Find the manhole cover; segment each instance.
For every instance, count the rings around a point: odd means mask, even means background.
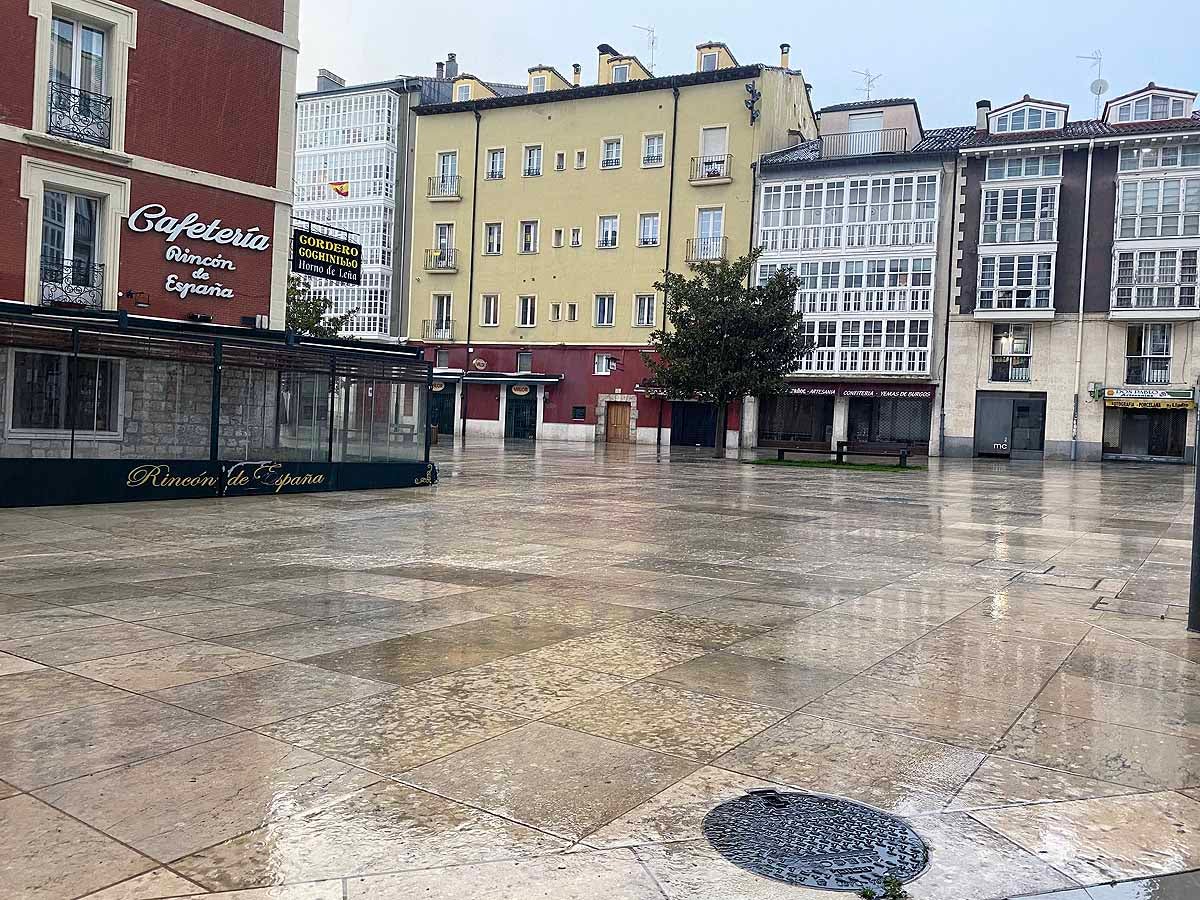
[[[788,884],[843,891],[858,890],[865,887],[880,889],[885,876],[891,875],[903,882],[913,879],[925,869],[929,854],[922,840],[903,820],[851,801],[806,793],[783,793],[770,790],[753,792],[718,805],[707,814],[702,831],[716,850],[729,861],[750,872]]]

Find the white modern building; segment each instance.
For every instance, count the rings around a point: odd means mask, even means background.
[[[792,445],[820,449],[842,440],[875,444],[906,444],[915,452],[939,454],[943,334],[949,291],[947,260],[953,224],[953,194],[960,141],[973,133],[972,128],[923,129],[915,100],[892,99],[834,105],[818,110],[819,138],[761,158],[758,242],[763,251],[757,272],[761,283],[782,266],[795,269],[801,283],[797,302],[814,347],[791,378],[790,394],[759,398],[757,414],[748,409],[747,426],[758,426],[750,441],[762,445]]]

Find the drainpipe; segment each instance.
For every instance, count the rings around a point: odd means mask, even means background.
[[[938,387],[939,395],[939,423],[938,428],[940,457],[945,458],[946,389],[948,366],[948,347],[950,324],[950,311],[952,292],[952,279],[955,243],[957,216],[958,167],[962,158],[956,155],[951,170],[949,233],[945,280],[946,300],[944,334],[943,339],[941,369],[941,382]]]
[[[474,110],[475,131],[469,253],[468,260],[468,313],[466,325],[466,357],[463,368],[460,417],[461,421],[461,446],[465,448],[467,433],[467,403],[469,387],[466,377],[470,370],[471,341],[473,317],[474,279],[474,249],[476,238],[477,201],[479,190],[479,155],[481,112]]]
[[[672,130],[668,186],[668,198],[666,214],[664,274],[670,272],[671,241],[673,218],[673,201],[676,172],[676,153],[678,110],[680,91],[677,86],[672,88],[673,99]],[[659,412],[656,430],[656,447],[661,448],[663,407],[666,401],[665,395],[659,397]],[[664,289],[663,306],[663,329],[667,323],[667,293]]]
[[[1077,341],[1075,362],[1071,450],[1070,460],[1077,461],[1080,405],[1080,394],[1085,295],[1089,241],[1090,199],[1092,190],[1091,179],[1095,141],[1091,139],[1088,144],[1088,153],[1085,180],[1085,192],[1080,282],[1078,300]]]

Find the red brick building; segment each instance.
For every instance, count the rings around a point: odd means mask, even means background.
[[[5,52],[0,55],[0,194],[4,225],[0,232],[0,299],[28,304],[123,310],[157,318],[206,320],[229,325],[283,323],[291,200],[298,0],[214,0],[207,4],[169,0],[0,0],[6,24]]]

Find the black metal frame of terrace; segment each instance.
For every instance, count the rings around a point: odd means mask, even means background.
[[[372,346],[350,341],[315,339],[277,331],[156,319],[119,312],[50,309],[0,301],[0,507],[257,495],[431,485],[438,474],[430,460],[429,395],[433,368],[416,348]]]

